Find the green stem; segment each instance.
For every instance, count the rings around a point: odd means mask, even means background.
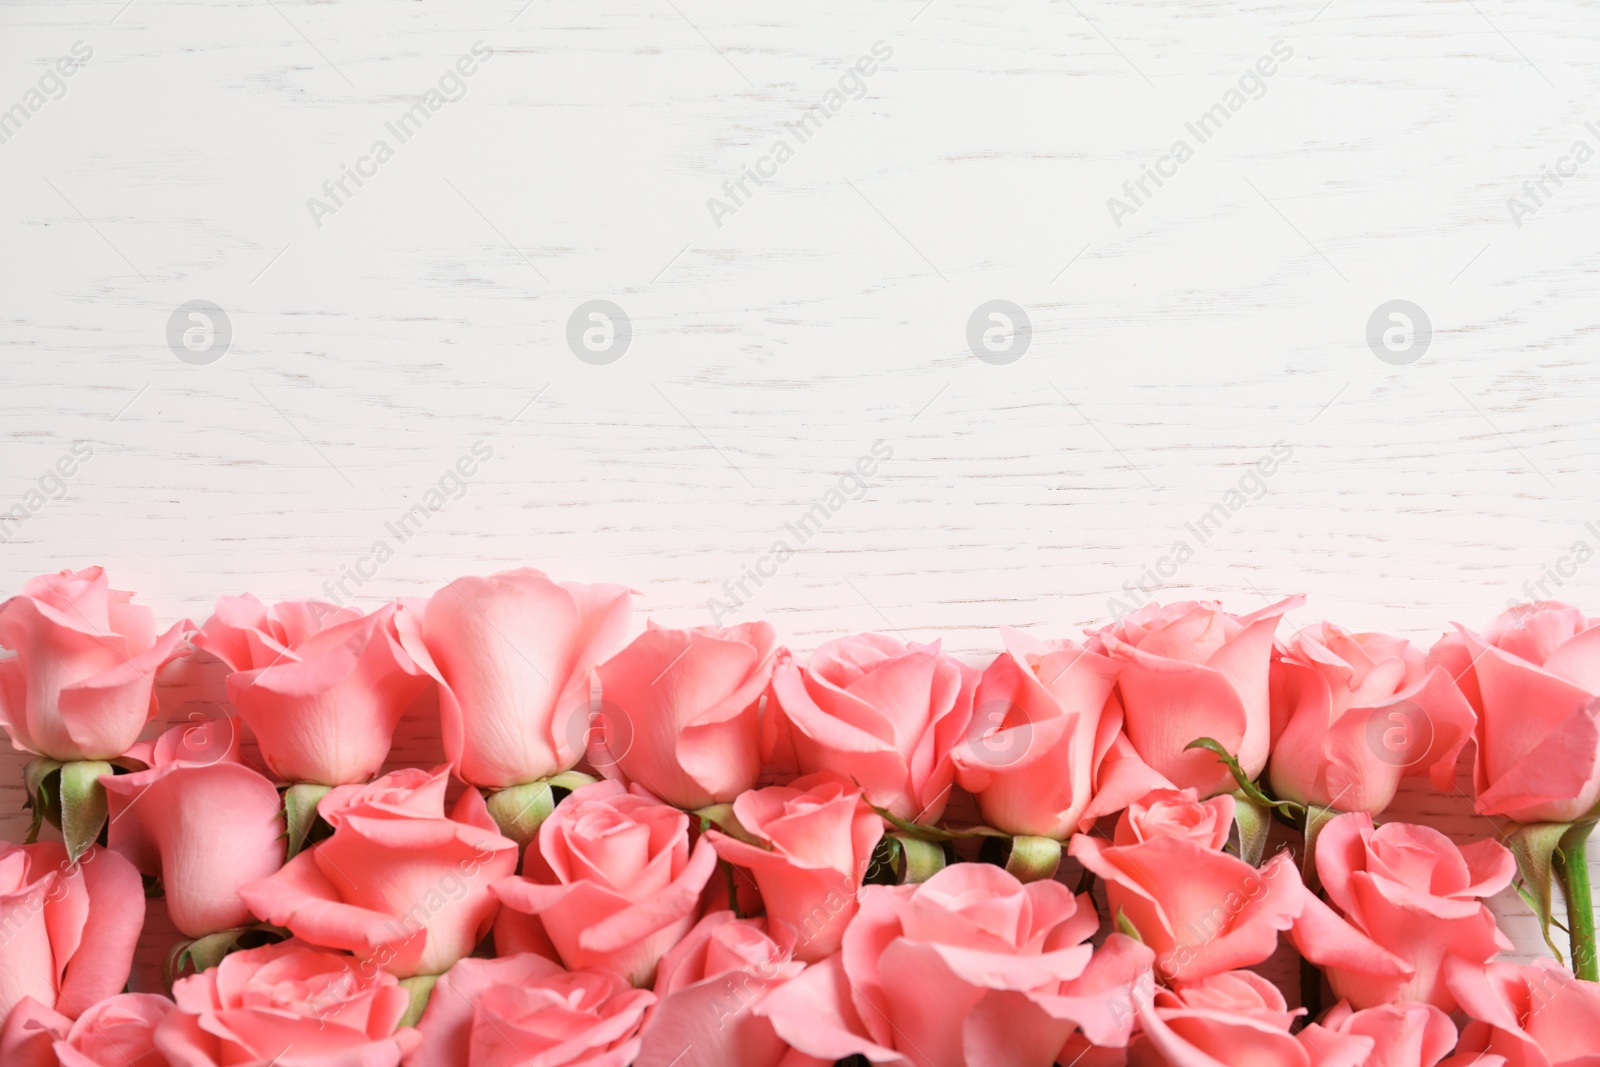
[[[1561,883],[1567,906],[1567,921],[1574,974],[1581,979],[1600,982],[1600,966],[1597,962],[1594,906],[1592,898],[1586,852],[1587,839],[1595,824],[1586,822],[1574,825],[1562,839],[1555,857],[1555,872]]]
[[[422,1017],[440,975],[420,975],[398,980],[398,985],[409,993],[411,998],[409,1007],[399,1023],[401,1027],[414,1026]]]
[[[940,845],[901,834],[891,834],[900,847],[903,864],[901,875],[901,885],[925,882],[945,866],[945,855]]]

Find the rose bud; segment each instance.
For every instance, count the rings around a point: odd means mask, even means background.
[[[750,1010],[768,993],[805,969],[767,935],[764,919],[737,919],[730,910],[708,913],[685,938],[662,958],[654,988],[658,1001],[642,1034],[642,1047],[632,1067],[724,1067],[735,1062],[745,1067],[795,1067],[794,1062],[784,1063],[791,1049],[773,1031],[770,1021]]]
[[[150,609],[130,603],[133,593],[111,589],[102,567],[30,578],[20,594],[0,604],[0,645],[16,654],[0,662],[0,725],[5,725],[15,748],[62,762],[111,760],[125,754],[158,710],[152,689],[157,671],[172,658],[189,623],[183,620],[158,637]]]
[[[656,997],[650,991],[633,989],[620,977],[608,971],[566,971],[558,964],[537,955],[526,954],[494,959],[465,959],[441,978],[419,1024],[423,1041],[405,1067],[519,1067],[533,1063],[541,1067],[627,1067],[639,1052],[639,1028]]]
[[[884,830],[883,820],[865,803],[861,792],[836,775],[827,773],[801,777],[787,786],[775,786],[743,793],[732,806],[739,829],[755,844],[712,829],[707,835],[717,852],[731,863],[749,870],[765,905],[770,936],[782,949],[809,963],[838,951],[844,931],[856,913],[858,894]]]
[[[1481,636],[1458,626],[1458,633],[1442,638],[1429,654],[1429,663],[1448,670],[1478,714],[1475,774],[1477,811],[1484,814],[1501,815],[1520,823],[1571,823],[1587,817],[1600,801],[1600,683],[1600,627],[1575,608],[1559,603],[1542,603],[1511,609],[1494,619]]]
[[[286,851],[279,793],[265,777],[240,763],[237,720],[221,719],[166,730],[148,752],[149,769],[138,773],[101,778],[109,796],[109,845],[146,875],[161,877],[167,912],[175,927],[192,939],[249,924],[253,915],[239,896],[239,888],[281,868]]]
[[[1064,840],[1165,783],[1142,762],[1121,732],[1122,708],[1111,697],[1120,663],[1069,641],[1042,642],[1013,629],[1001,628],[1006,650],[987,667],[976,690],[975,709],[967,739],[953,752],[960,785],[974,795],[987,824],[1008,833]]]
[[[17,846],[0,841],[0,929],[4,934],[4,951],[0,953],[0,1019],[8,1015],[25,997],[72,1020],[96,1003],[118,993],[126,983],[145,914],[145,898],[138,872],[118,854],[94,846],[72,865],[62,843],[48,842]]]
[[[572,792],[540,827],[537,849],[527,850],[522,876],[498,880],[493,889],[508,910],[538,917],[561,960],[571,969],[606,969],[621,975],[638,988],[651,986],[659,958],[688,932],[699,916],[701,894],[716,868],[717,856],[710,843],[703,839],[690,848],[688,815],[657,800],[635,785],[631,790],[618,782],[605,780]]]
[[[421,1038],[416,1030],[399,1026],[412,997],[390,974],[345,955],[321,951],[294,940],[229,954],[215,968],[174,983],[175,1009],[155,1028],[155,1045],[174,1067],[230,1067],[247,1064],[279,1064],[296,1067],[396,1067]]]
[[[391,603],[371,614],[316,601],[287,601],[268,608],[248,594],[218,599],[215,612],[194,638],[195,645],[216,655],[233,670],[227,680],[228,697],[257,740],[266,766],[283,781],[336,785],[364,781],[378,772],[387,758],[395,727],[406,710],[427,685],[429,679],[404,648],[401,627],[415,632],[420,626],[408,609]]]
[[[938,641],[928,645],[908,644],[876,633],[831,640],[816,650],[803,670],[791,657],[780,657],[772,685],[780,711],[778,730],[792,747],[801,773],[833,771],[862,784],[870,803],[911,821],[934,822],[941,816],[955,780],[951,751],[966,736],[978,672],[940,652]]]
[[[1304,889],[1290,854],[1280,852],[1259,869],[1221,850],[1228,839],[1235,801],[1226,795],[1199,802],[1196,792],[1161,790],[1132,805],[1119,820],[1112,845],[1089,833],[1073,837],[1068,852],[1104,882],[1111,913],[1131,925],[1156,955],[1155,972],[1166,983],[1188,983],[1264,961],[1276,950],[1279,933],[1290,928],[1301,909]]]
[[[1358,1009],[1403,1001],[1425,1002],[1449,1013],[1457,1007],[1443,979],[1442,964],[1453,956],[1479,966],[1512,946],[1482,901],[1508,886],[1516,870],[1511,853],[1494,840],[1483,840],[1459,848],[1440,832],[1417,824],[1391,823],[1376,828],[1365,812],[1336,816],[1320,830],[1314,863],[1332,909],[1308,892],[1292,936],[1303,957],[1323,968],[1335,993]]]
[[[457,776],[470,784],[494,790],[531,783],[573,768],[583,756],[589,737],[590,682],[593,669],[624,647],[632,592],[621,586],[554,582],[535,569],[521,568],[483,577],[460,577],[429,598],[423,616],[423,634],[432,662],[427,665],[439,681],[444,750]]]
[[[473,950],[492,924],[498,904],[490,886],[516,869],[516,844],[498,834],[478,792],[466,790],[447,817],[444,810],[448,767],[430,772],[413,769],[394,772],[368,784],[335,788],[318,802],[318,812],[333,828],[333,835],[292,858],[277,874],[241,887],[240,897],[263,920],[287,928],[312,945],[347,950],[400,978],[440,974]]]
[[[1472,734],[1476,717],[1445,670],[1425,667],[1425,654],[1403,639],[1375,633],[1354,634],[1327,622],[1300,630],[1289,639],[1273,666],[1273,718],[1284,725],[1271,753],[1269,777],[1277,797],[1305,805],[1378,815],[1392,802],[1401,776],[1428,774],[1439,791],[1453,788],[1457,756]]]
[[[729,628],[664,629],[651,623],[646,632],[598,669],[604,708],[623,720],[591,734],[590,762],[609,778],[640,785],[664,801],[686,810],[730,801],[755,784],[761,771],[759,707],[773,669],[774,630],[762,621]]]
[[[1200,738],[1211,738],[1238,760],[1247,778],[1254,780],[1266,765],[1272,739],[1268,681],[1274,631],[1282,614],[1302,604],[1304,598],[1292,597],[1244,617],[1224,613],[1216,602],[1185,602],[1164,606],[1149,604],[1093,634],[1088,647],[1121,662],[1116,692],[1123,709],[1125,733],[1144,762],[1178,788],[1194,788],[1203,796],[1231,792],[1238,786],[1228,769],[1213,752],[1186,747]]]

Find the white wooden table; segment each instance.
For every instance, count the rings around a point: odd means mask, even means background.
[[[643,611],[673,626],[711,622],[711,599],[774,622],[797,651],[844,631],[890,628],[980,660],[997,649],[996,625],[1075,636],[1184,540],[1194,552],[1158,595],[1216,595],[1243,611],[1295,590],[1311,596],[1292,624],[1323,618],[1432,641],[1452,620],[1478,626],[1529,586],[1600,612],[1600,565],[1552,570],[1578,540],[1600,548],[1595,337],[1599,8],[1544,0],[1306,0],[1258,5],[943,0],[756,6],[704,0],[428,4],[108,2],[0,4],[0,510],[27,509],[0,546],[0,590],[39,572],[100,562],[163,617],[203,619],[215,594],[334,595],[368,606],[470,573],[529,563],[562,577],[632,583]],[[971,350],[968,318],[993,299],[1023,307],[1033,329],[1021,359]],[[1368,345],[1368,318],[1393,299],[1424,309],[1432,342],[1380,358]],[[595,352],[568,344],[569,320],[593,299],[621,307],[632,330],[626,349]],[[1404,800],[1464,839],[1488,831],[1461,797]],[[93,453],[56,499],[32,508],[28,490],[78,441]],[[1227,495],[1275,444],[1293,454],[1236,510]],[[221,699],[216,671],[164,684],[167,705]],[[1509,893],[1497,903],[1524,956],[1543,951],[1525,909]],[[863,491],[827,497],[873,444],[889,454]],[[448,498],[400,537],[390,527],[443,480]],[[0,784],[5,837],[20,834],[20,789]],[[421,714],[398,756],[424,759],[431,746]],[[476,446],[493,457],[461,484],[449,472]],[[22,759],[5,754],[0,782],[16,782]],[[775,541],[799,551],[775,567]],[[222,309],[189,320],[193,300]]]

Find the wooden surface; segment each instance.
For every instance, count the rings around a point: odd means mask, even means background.
[[[0,151],[0,512],[15,506],[75,441],[94,450],[67,488],[0,543],[0,590],[42,571],[101,562],[163,617],[203,619],[215,594],[320,595],[385,542],[395,555],[346,591],[367,607],[470,573],[529,563],[565,578],[629,582],[645,612],[673,626],[711,622],[709,605],[785,540],[798,552],[742,592],[736,619],[766,616],[799,651],[844,631],[893,630],[980,660],[997,649],[997,625],[1074,636],[1184,540],[1194,551],[1159,596],[1216,595],[1243,612],[1292,591],[1311,596],[1292,624],[1323,618],[1432,641],[1452,620],[1479,626],[1582,542],[1598,548],[1594,227],[1600,159],[1565,165],[1577,140],[1599,149],[1595,5],[1464,0],[1245,4],[905,2],[760,7],[693,1],[414,4],[273,2],[233,5],[111,0],[0,5],[0,109],[24,106]],[[564,336],[574,308],[599,297],[624,308],[634,332],[623,358],[602,367],[577,359]],[[167,345],[168,316],[191,300],[214,301],[231,320],[232,347],[210,366],[182,362]],[[1024,306],[1035,330],[1022,359],[995,366],[968,350],[967,318],[993,298]],[[1417,362],[1391,366],[1367,348],[1368,316],[1394,298],[1425,308],[1435,335]],[[707,201],[765,157],[813,105],[839,104],[768,180],[715,220]],[[494,457],[403,543],[387,529],[480,441]],[[802,545],[788,532],[880,440],[891,452],[859,499],[846,499]],[[1293,455],[1203,543],[1191,531],[1278,441]],[[1489,832],[1463,798],[1411,794],[1401,807],[1465,838]],[[1182,140],[1194,150],[1132,213],[1115,220],[1107,203]],[[330,214],[323,188],[384,138],[395,151]],[[1600,612],[1600,572],[1592,561],[1544,587]],[[20,834],[19,756],[0,757],[5,837]],[[56,99],[28,94],[79,41],[91,51]],[[1524,908],[1507,893],[1496,905],[1525,957],[1543,950]],[[221,695],[214,681],[165,685],[167,712]],[[427,112],[425,94],[477,48],[474,71]],[[1242,74],[1287,51],[1272,75],[1226,110]],[[1576,170],[1535,202],[1522,188],[1547,166]],[[1186,126],[1220,102],[1229,117],[1203,144]],[[427,117],[403,144],[388,129],[422,99]],[[850,71],[876,47],[893,53],[855,87]]]

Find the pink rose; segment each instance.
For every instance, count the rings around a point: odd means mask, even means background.
[[[1549,959],[1525,966],[1501,963],[1479,966],[1457,960],[1446,964],[1448,986],[1464,1012],[1473,1019],[1463,1030],[1457,1054],[1447,1067],[1499,1067],[1592,1067],[1600,1062],[1600,985],[1576,979],[1572,973]]]
[[[330,792],[318,803],[318,812],[334,829],[332,836],[294,857],[275,875],[243,886],[239,895],[262,920],[286,927],[312,945],[348,950],[399,977],[439,974],[473,950],[492,924],[498,904],[489,886],[515,869],[517,845],[498,834],[479,793],[466,790],[447,818],[444,807],[448,768],[429,773],[414,769],[394,772],[368,785],[345,786]]]
[[[1224,613],[1217,602],[1186,602],[1165,606],[1149,604],[1093,634],[1089,647],[1122,663],[1116,686],[1124,716],[1123,729],[1143,761],[1179,788],[1196,788],[1203,796],[1233,791],[1237,783],[1214,753],[1185,747],[1202,736],[1212,738],[1237,759],[1253,781],[1265,767],[1272,741],[1269,693],[1269,671],[1274,632],[1281,616],[1304,601],[1294,596],[1244,617]]]
[[[132,592],[111,589],[102,567],[30,578],[20,594],[0,604],[0,646],[17,654],[0,662],[0,722],[9,732],[14,748],[61,761],[111,760],[125,753],[158,710],[152,689],[157,671],[173,657],[188,621],[180,622],[158,637],[150,609],[131,604]]]
[[[861,783],[871,804],[913,821],[934,822],[942,814],[955,778],[951,752],[966,734],[978,672],[941,653],[938,641],[927,645],[909,644],[877,633],[832,640],[817,649],[803,670],[790,657],[782,657],[773,677],[773,690],[801,773],[831,770]]]
[[[1439,668],[1426,669],[1424,653],[1403,639],[1375,633],[1353,634],[1328,622],[1299,630],[1288,642],[1273,666],[1273,712],[1281,732],[1271,754],[1269,777],[1277,796],[1302,804],[1378,814],[1388,807],[1403,775],[1428,773],[1439,791],[1453,788],[1458,753],[1472,736],[1476,716],[1446,672]]]
[[[1446,836],[1428,827],[1393,822],[1374,829],[1370,815],[1351,812],[1328,821],[1317,839],[1315,860],[1322,887],[1337,913],[1309,892],[1292,936],[1302,955],[1323,968],[1335,993],[1359,1009],[1401,1001],[1429,1003],[1449,1013],[1457,1007],[1440,972],[1443,962],[1453,956],[1479,966],[1513,945],[1497,928],[1493,914],[1481,901],[1507,887],[1516,871],[1512,854],[1494,840],[1482,840],[1458,849]]]
[[[153,1046],[153,1030],[174,1007],[168,998],[151,994],[125,993],[97,1002],[74,1021],[27,997],[12,1012],[0,1034],[0,1062],[9,1067],[170,1067],[169,1063]]]
[[[1003,869],[985,864],[963,863],[947,867],[920,885],[866,887],[858,915],[846,931],[841,953],[811,966],[757,1003],[752,1010],[770,1019],[778,1035],[797,1050],[828,1062],[860,1053],[876,1064],[897,1067],[1003,1067],[1051,1063],[1077,1028],[1095,1045],[1126,1046],[1133,1023],[1127,1007],[1137,982],[1149,980],[1150,951],[1117,933],[1096,953],[1086,941],[1099,925],[1089,900],[1050,880],[1023,884]]]
[[[1301,908],[1304,889],[1290,854],[1280,852],[1259,869],[1220,850],[1227,840],[1235,802],[1225,795],[1201,803],[1194,791],[1158,791],[1123,813],[1112,844],[1088,833],[1073,837],[1068,852],[1103,881],[1112,915],[1122,914],[1156,955],[1155,973],[1164,981],[1187,983],[1265,961],[1276,949],[1279,933],[1290,928]]]
[[[76,865],[69,864],[64,844],[53,842],[16,846],[0,841],[0,932],[5,939],[0,958],[0,1019],[27,996],[73,1020],[93,1004],[119,992],[127,981],[145,913],[145,898],[138,872],[122,857],[96,846],[84,853]]]
[[[320,951],[293,940],[227,955],[217,967],[174,983],[175,1010],[155,1028],[154,1043],[172,1067],[229,1067],[274,1064],[284,1067],[397,1067],[403,1055],[421,1040],[415,1029],[397,1028],[410,1003],[410,995],[391,975],[344,955]]]
[[[521,568],[483,577],[462,577],[435,593],[427,603],[422,622],[431,671],[439,681],[444,750],[458,776],[471,784],[494,790],[529,783],[572,768],[583,757],[590,733],[589,708],[591,671],[624,646],[632,591],[620,586],[554,582],[535,569]]]
[[[1512,608],[1496,618],[1481,636],[1463,628],[1439,641],[1430,653],[1428,662],[1448,670],[1478,713],[1475,777],[1477,811],[1484,814],[1501,815],[1520,823],[1571,823],[1587,817],[1600,801],[1600,681],[1600,626],[1573,607],[1553,602]]]
[[[591,735],[590,761],[609,778],[642,785],[654,795],[680,808],[696,809],[731,800],[754,785],[761,771],[759,706],[773,669],[774,628],[762,621],[729,628],[663,629],[652,623],[645,633],[598,669],[605,711],[620,720]]]
[[[1365,1067],[1376,1042],[1369,1036],[1328,1032],[1308,1042],[1304,1032],[1297,1038],[1290,1033],[1291,1023],[1303,1010],[1289,1010],[1281,993],[1266,979],[1247,970],[1215,974],[1179,990],[1163,989],[1137,1001],[1141,1034],[1129,1048],[1129,1067]]]
[[[193,641],[225,662],[234,671],[227,678],[228,696],[258,741],[266,766],[283,781],[332,785],[362,781],[377,773],[387,758],[395,726],[429,680],[405,649],[402,628],[413,634],[411,645],[420,643],[419,625],[413,613],[392,603],[367,616],[354,609],[316,601],[288,601],[266,608],[252,595],[219,598],[215,612]]]
[[[770,1021],[750,1010],[769,992],[804,970],[804,964],[789,959],[786,951],[766,935],[763,919],[738,919],[728,910],[706,915],[686,937],[663,957],[654,988],[658,1001],[642,1034],[643,1045],[632,1067],[793,1067],[789,1046],[775,1034]]]
[[[1067,839],[1165,782],[1138,757],[1122,732],[1122,706],[1110,700],[1120,663],[1069,641],[1042,642],[1013,629],[1001,628],[1006,649],[984,672],[977,688],[974,713],[966,740],[953,753],[960,786],[975,795],[986,824],[1011,834]]]
[[[133,774],[101,776],[109,799],[109,846],[132,862],[141,873],[162,878],[166,908],[174,926],[193,939],[253,922],[250,911],[238,895],[241,886],[271,874],[282,866],[286,852],[280,794],[266,778],[240,763],[237,720],[223,719],[167,730],[147,753],[150,769]]]
[[[638,1053],[640,1024],[656,997],[648,991],[631,989],[618,975],[603,971],[567,971],[541,956],[526,954],[494,959],[464,959],[439,980],[419,1025],[423,1043],[405,1062],[408,1067],[627,1067]]]
[[[524,860],[524,876],[502,879],[493,889],[509,910],[538,917],[563,962],[571,969],[603,969],[619,973],[639,988],[651,985],[659,958],[688,932],[699,916],[700,896],[715,869],[718,856],[708,841],[700,840],[690,852],[688,815],[655,799],[639,787],[608,780],[579,788],[562,801],[540,827],[537,850],[529,848]]]
[[[772,939],[786,951],[809,963],[838,951],[843,933],[856,912],[858,894],[884,830],[883,820],[864,801],[863,794],[832,774],[803,776],[787,786],[775,786],[743,793],[733,804],[734,815],[742,831],[760,841],[754,845],[712,829],[707,835],[719,854],[731,863],[748,869],[761,894]]]
[[[1308,1025],[1299,1035],[1302,1043],[1312,1050],[1314,1059],[1319,1055],[1333,1058],[1346,1043],[1343,1039],[1351,1036],[1370,1037],[1374,1042],[1372,1055],[1363,1062],[1363,1067],[1435,1067],[1455,1047],[1458,1031],[1449,1016],[1432,1005],[1413,1003],[1389,1004],[1354,1012],[1346,1002],[1340,1002],[1317,1024]]]

